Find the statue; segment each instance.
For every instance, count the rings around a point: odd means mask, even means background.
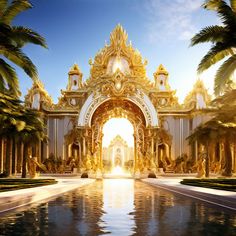
[[[76,166],[76,163],[74,158],[72,157],[70,162],[69,165],[71,169],[72,172],[73,170]]]
[[[37,157],[33,157],[30,155],[28,159],[28,169],[30,177],[31,178],[35,178],[37,175],[36,169],[37,167],[44,171],[45,172],[47,172],[47,169],[45,165],[41,163],[40,164],[37,160]]]
[[[33,157],[30,155],[28,159],[28,169],[30,177],[31,178],[35,178],[36,176],[36,162],[35,158],[37,157]]]
[[[204,178],[206,174],[205,171],[205,158],[203,157],[201,157],[198,162],[197,169],[197,178]]]

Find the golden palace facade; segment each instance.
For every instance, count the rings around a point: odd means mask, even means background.
[[[179,172],[190,172],[195,171],[185,166],[174,167],[173,162],[183,156],[185,164],[189,162],[193,167],[196,163],[202,147],[196,142],[190,146],[186,139],[200,123],[210,119],[203,111],[207,109],[211,99],[201,80],[197,80],[192,90],[187,96],[183,104],[179,104],[178,100],[170,86],[168,72],[162,64],[158,66],[151,79],[147,78],[146,69],[147,61],[143,59],[139,51],[133,48],[132,44],[128,42],[128,35],[119,24],[110,35],[110,43],[104,46],[96,55],[94,59],[89,61],[90,67],[90,74],[89,79],[83,81],[83,75],[78,65],[73,65],[68,73],[68,83],[66,88],[62,90],[58,103],[54,104],[41,82],[36,81],[25,97],[26,106],[42,111],[47,128],[48,143],[40,143],[33,148],[32,155],[37,157],[38,161],[42,162],[51,155],[66,162],[70,158],[74,158],[76,162],[77,172],[100,173],[104,172],[104,151],[102,146],[103,132],[103,126],[110,118],[127,118],[134,127],[134,146],[132,156],[133,161],[132,174],[143,174],[163,172],[173,172],[179,168]],[[220,146],[218,151],[220,156]]]

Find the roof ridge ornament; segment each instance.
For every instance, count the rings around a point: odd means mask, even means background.
[[[117,48],[117,50],[120,55],[120,52],[121,48],[127,45],[126,43],[128,38],[128,35],[121,25],[122,24],[118,24],[115,28],[110,35],[110,45],[114,47],[116,50]]]
[[[119,23],[110,34],[110,42],[104,46],[101,50],[99,50],[94,59],[89,61],[89,63],[91,66],[90,73],[90,77],[87,81],[87,85],[94,84],[95,81],[99,82],[101,79],[113,76],[119,66],[119,70],[125,75],[131,77],[145,86],[149,83],[151,87],[151,81],[147,78],[146,73],[146,69],[147,61],[143,59],[141,53],[137,49],[133,48],[131,43],[128,42],[128,34]]]

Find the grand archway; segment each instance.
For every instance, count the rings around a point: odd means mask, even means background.
[[[144,146],[145,128],[146,126],[145,119],[141,110],[133,103],[124,99],[112,99],[106,102],[105,102],[97,108],[93,115],[91,126],[93,135],[92,143],[93,141],[92,149],[93,153],[100,152],[100,157],[102,158],[102,142],[103,134],[102,132],[103,126],[109,119],[114,118],[127,118],[132,124],[134,128],[134,169],[138,168],[137,167],[138,157],[141,157],[141,153],[144,154]],[[102,163],[102,159],[100,161],[100,167],[103,168]]]

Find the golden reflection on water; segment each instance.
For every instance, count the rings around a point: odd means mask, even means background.
[[[103,181],[103,207],[104,213],[101,219],[101,226],[105,228],[105,232],[110,233],[113,235],[119,234],[120,235],[130,235],[132,232],[132,230],[135,226],[134,216],[130,214],[134,211],[134,180],[128,179],[107,179]]]
[[[106,179],[67,193],[57,198],[41,204],[37,204],[0,216],[0,236],[27,235],[54,236],[76,236],[117,235],[121,236],[132,235],[148,236],[156,235],[171,236],[176,235],[180,236],[195,235],[211,235],[218,236],[236,235],[236,227],[235,229],[236,215],[232,212],[228,212],[214,206],[206,204],[196,200],[179,195],[175,195],[170,192],[161,190],[141,182],[130,179]]]

